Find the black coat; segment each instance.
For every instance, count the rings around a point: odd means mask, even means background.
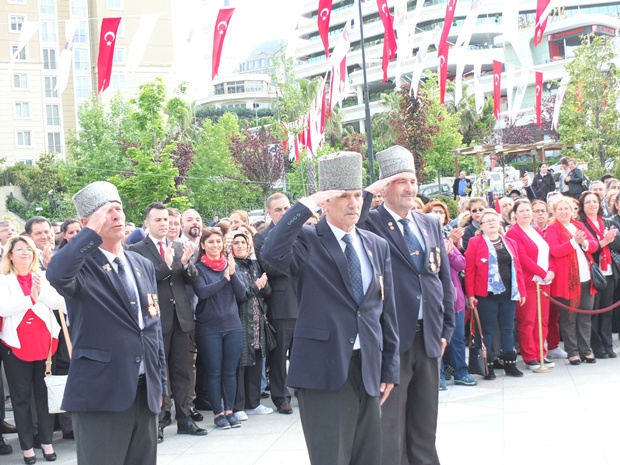
[[[260,320],[259,325],[260,337],[260,348],[263,358],[266,354],[265,335],[265,317],[267,313],[267,306],[264,300],[271,295],[271,288],[269,282],[261,289],[259,290],[255,282],[264,273],[258,261],[251,259],[241,259],[235,258],[236,266],[236,274],[238,274],[245,287],[245,293],[243,297],[237,297],[237,301],[242,328],[243,336],[241,355],[239,363],[240,367],[256,365],[255,354],[256,349],[253,345],[254,337],[253,325],[254,317],[254,302],[258,304],[260,311]]]
[[[556,190],[554,178],[552,173],[548,172],[543,176],[539,171],[534,177],[532,183],[532,189],[537,199],[541,200],[546,201],[548,193]]]

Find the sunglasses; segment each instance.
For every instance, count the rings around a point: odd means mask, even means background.
[[[471,209],[470,212],[473,213],[477,213],[482,212],[486,209],[484,208],[480,208],[476,209]]]

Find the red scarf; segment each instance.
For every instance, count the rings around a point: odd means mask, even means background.
[[[220,272],[224,270],[227,266],[228,262],[224,254],[221,254],[219,259],[211,260],[205,253],[201,258],[201,263],[203,263],[206,267],[210,268],[214,271]]]
[[[581,287],[579,272],[579,267],[577,255],[578,251],[574,251],[566,256],[568,267],[568,298],[571,302],[571,306],[573,307],[579,303]],[[571,240],[573,236],[567,228],[558,221],[556,222],[560,235],[562,244]]]
[[[606,271],[610,269],[612,261],[611,256],[610,250],[608,246],[603,246],[605,247],[601,247],[600,252],[599,265],[602,271]],[[604,221],[602,217],[598,216],[597,217],[598,224],[596,226],[590,218],[591,217],[586,217],[586,220],[589,225],[591,230],[595,232],[599,242],[604,239],[605,229]]]

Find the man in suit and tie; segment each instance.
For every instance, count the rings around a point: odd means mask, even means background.
[[[267,300],[267,312],[268,319],[275,328],[277,346],[268,355],[270,389],[272,401],[276,407],[278,412],[284,414],[292,414],[293,410],[290,404],[291,396],[286,386],[287,366],[287,355],[291,347],[296,320],[299,312],[296,298],[289,279],[289,275],[275,268],[261,258],[261,250],[266,238],[290,207],[289,197],[281,193],[276,193],[267,198],[267,213],[271,218],[271,224],[256,234],[254,238],[254,247],[256,256],[267,275],[272,291],[271,295]]]
[[[62,408],[72,413],[79,465],[153,465],[156,461],[157,435],[157,417],[161,409],[162,397],[167,394],[165,353],[160,322],[155,269],[152,263],[137,253],[123,250],[122,243],[125,221],[121,200],[116,187],[109,182],[97,181],[80,190],[73,198],[83,229],[62,249],[55,254],[50,263],[46,275],[49,281],[66,300],[71,326],[73,353]]]
[[[162,203],[156,202],[147,206],[145,216],[145,224],[149,233],[144,240],[131,246],[130,250],[134,251],[151,261],[155,267],[162,328],[169,378],[169,385],[175,400],[177,427],[177,434],[206,435],[208,430],[198,427],[192,418],[192,414],[198,415],[197,420],[202,420],[202,414],[190,411],[188,394],[190,379],[190,367],[188,363],[189,343],[189,335],[194,327],[194,319],[193,310],[185,286],[194,282],[197,276],[197,271],[191,260],[194,251],[191,243],[183,244],[167,240],[169,213],[167,207]],[[164,420],[165,411],[162,410],[159,420],[158,442],[163,442],[163,429],[169,422]]]
[[[382,179],[366,189],[360,225],[389,241],[394,280],[394,290],[400,335],[400,384],[382,407],[382,465],[439,465],[435,444],[438,408],[439,368],[440,358],[454,331],[454,317],[452,287],[449,271],[449,265],[440,225],[436,217],[412,212],[418,188],[412,153],[402,147],[395,146],[377,154]],[[373,193],[383,191],[384,204],[376,209],[370,209]]]
[[[320,192],[302,199],[286,212],[267,237],[262,249],[262,260],[289,274],[298,300],[299,314],[295,329],[287,385],[298,389],[300,414],[311,463],[315,465],[331,464],[374,465],[380,463],[380,407],[399,380],[398,331],[394,303],[389,248],[385,241],[373,234],[356,228],[362,205],[362,179],[361,154],[349,152],[340,152],[319,158]],[[315,227],[303,226],[319,205],[327,215]]]

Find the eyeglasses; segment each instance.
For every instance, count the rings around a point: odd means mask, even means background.
[[[471,209],[470,212],[473,213],[479,213],[484,211],[486,209],[484,208],[480,208],[476,209]]]
[[[33,249],[29,248],[20,247],[18,248],[13,249],[13,253],[22,253],[26,252],[28,253],[32,253],[34,252]]]
[[[499,222],[499,218],[496,218],[492,219],[486,220],[480,223],[481,224],[495,224]]]

